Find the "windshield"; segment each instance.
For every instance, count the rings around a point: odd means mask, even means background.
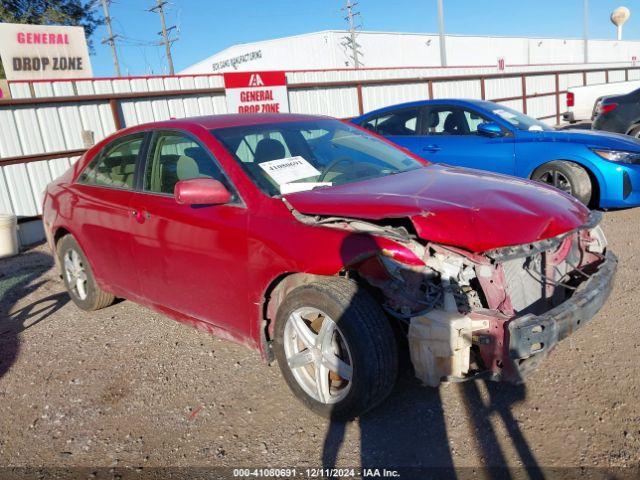
[[[394,147],[354,127],[339,121],[325,120],[254,125],[212,130],[213,135],[221,141],[257,185],[270,196],[344,184],[398,173],[419,168],[425,165]]]
[[[521,130],[536,131],[547,131],[552,130],[552,128],[540,121],[507,107],[501,105],[497,106],[492,111],[493,113],[517,128]]]

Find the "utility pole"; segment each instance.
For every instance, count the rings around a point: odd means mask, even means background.
[[[352,50],[352,57],[354,64],[354,68],[358,69],[361,65],[360,58],[359,46],[356,41],[357,32],[356,32],[355,17],[361,13],[352,11],[359,4],[356,2],[352,3],[351,0],[346,0],[346,6],[341,10],[346,10],[348,15],[344,18],[348,21],[349,29],[349,37],[345,37],[346,45]]]
[[[588,0],[583,0],[583,45],[584,53],[583,51],[584,63],[587,64],[588,62],[588,34],[589,12],[589,4]]]
[[[109,7],[111,0],[101,0],[102,5],[104,13],[105,21],[107,29],[109,36],[102,40],[102,44],[108,43],[110,45],[112,53],[115,71],[117,76],[120,78],[121,74],[115,41],[118,36],[113,34],[111,19],[109,11]]]
[[[166,24],[164,12],[164,6],[168,3],[163,0],[156,0],[157,4],[155,7],[149,9],[149,11],[159,13],[160,16],[162,31],[157,33],[162,36],[162,40],[158,43],[165,46],[169,72],[170,75],[174,75],[174,69],[171,51],[171,46],[178,38],[170,39],[170,32],[177,27],[175,26],[166,27]]]
[[[444,20],[443,0],[437,0],[438,10],[439,36],[441,64],[443,67],[447,66],[446,51],[445,36],[444,29],[445,31]]]

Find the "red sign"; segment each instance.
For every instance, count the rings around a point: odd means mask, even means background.
[[[505,69],[505,60],[503,57],[499,57],[497,60],[497,66],[499,71],[504,71]]]
[[[242,72],[224,73],[224,79],[226,92],[227,104],[229,113],[289,113],[288,97],[287,92],[285,71],[271,71],[269,72]]]

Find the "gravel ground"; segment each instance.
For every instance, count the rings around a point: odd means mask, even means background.
[[[620,269],[611,299],[593,322],[562,343],[524,387],[482,382],[444,385],[438,390],[422,387],[410,377],[402,378],[392,396],[378,409],[347,425],[331,423],[310,413],[290,394],[276,366],[265,366],[255,351],[209,336],[126,300],[94,313],[83,313],[71,303],[55,273],[51,257],[43,245],[10,259],[0,260],[0,466],[100,466],[104,467],[151,466],[356,467],[362,465],[391,466],[436,466],[623,467],[637,464],[640,458],[640,339],[638,332],[640,291],[637,278],[640,267],[640,209],[605,213],[604,227],[613,250],[620,256]]]

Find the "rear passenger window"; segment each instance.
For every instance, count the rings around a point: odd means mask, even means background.
[[[79,177],[79,182],[86,184],[104,186],[127,189],[133,189],[136,165],[138,157],[144,138],[144,134],[140,133],[117,140],[109,145],[100,153],[96,157],[85,169]]]
[[[155,135],[151,146],[145,174],[144,190],[149,192],[169,194],[173,195],[175,186],[178,181],[196,178],[210,178],[224,182],[222,173],[206,150],[186,135],[173,132],[162,132]]]
[[[420,111],[416,108],[409,108],[393,112],[387,112],[379,116],[368,119],[362,126],[380,135],[387,136],[409,136],[416,135],[417,131],[417,118]]]

